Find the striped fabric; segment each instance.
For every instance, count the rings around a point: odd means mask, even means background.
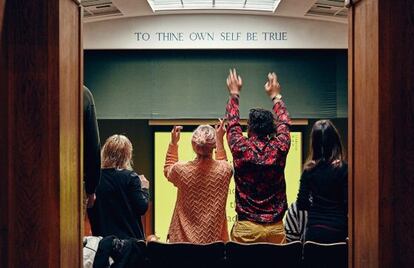
[[[298,241],[303,241],[304,239],[305,230],[307,221],[307,211],[298,210],[296,203],[294,201],[288,209],[285,219],[285,229],[287,242]]]

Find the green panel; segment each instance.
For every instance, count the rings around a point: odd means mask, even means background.
[[[139,50],[111,51],[85,51],[85,83],[94,94],[98,117],[102,119],[144,119],[215,118],[223,116],[228,95],[225,82],[229,68],[236,67],[243,78],[243,86],[241,96],[241,117],[246,118],[251,107],[271,108],[271,103],[264,92],[263,86],[269,71],[276,71],[282,85],[282,92],[292,118],[325,118],[346,117],[346,87],[346,50],[159,50],[145,51]]]
[[[337,55],[337,117],[340,118],[347,118],[348,116],[348,97],[347,82],[348,78],[347,65],[347,53],[342,53]]]

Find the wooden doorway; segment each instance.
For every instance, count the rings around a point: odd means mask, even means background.
[[[82,75],[81,10],[77,1],[73,0],[52,1],[48,0],[0,0],[0,179],[0,267],[81,267],[81,236],[82,232],[81,185],[81,119],[80,112]],[[350,185],[349,191],[350,267],[413,267],[414,255],[411,251],[414,234],[414,213],[412,209],[414,202],[414,76],[414,52],[412,45],[414,38],[414,0],[355,0],[347,1],[351,11],[349,17],[349,121]]]
[[[414,40],[414,1],[408,0],[391,1],[387,0],[361,0],[359,1],[347,1],[350,8],[349,21],[349,152],[350,159],[349,174],[349,203],[350,267],[413,267],[414,257],[411,250],[414,236],[414,213],[412,209],[414,202],[414,123],[414,55],[412,44]]]

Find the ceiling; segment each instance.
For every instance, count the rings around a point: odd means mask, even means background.
[[[171,14],[244,14],[274,16],[331,21],[342,23],[347,23],[347,10],[344,6],[344,0],[242,0],[143,0],[82,0],[81,3],[84,8],[84,21],[89,22],[121,18],[143,16],[149,16]],[[224,1],[225,5],[218,5]],[[157,3],[159,8],[155,8]],[[242,2],[243,4],[237,3]]]

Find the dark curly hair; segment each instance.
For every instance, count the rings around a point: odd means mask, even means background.
[[[262,138],[274,133],[275,133],[276,129],[273,113],[270,111],[264,109],[256,108],[250,110],[249,114],[248,127],[249,131],[250,131],[255,134],[260,138]]]

